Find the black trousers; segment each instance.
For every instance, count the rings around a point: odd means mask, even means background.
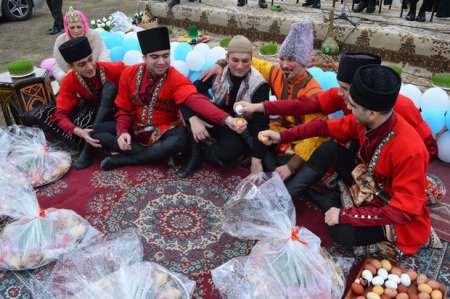
[[[229,165],[234,164],[245,151],[248,147],[247,148],[247,143],[244,137],[225,126],[214,125],[214,127],[208,130],[210,134],[217,142],[215,146],[215,154],[219,160],[221,160],[225,165]]]
[[[61,29],[64,27],[63,23],[62,4],[63,0],[46,0],[46,2],[48,6],[54,20],[53,27],[53,28],[57,29]]]
[[[423,0],[423,2],[420,8],[420,11],[430,11],[434,8],[433,7],[437,1],[438,0]],[[407,0],[407,1],[411,6],[409,7],[413,7],[415,8],[418,1],[419,0]]]
[[[324,143],[318,148],[316,150],[307,162],[306,165],[322,176],[330,169],[334,169],[338,175],[340,179],[342,179],[347,186],[350,186],[354,181],[351,173],[357,164],[357,159],[355,151],[350,150],[332,140]],[[360,226],[352,226],[348,224],[339,224],[329,228],[329,234],[334,241],[346,246],[362,246],[376,243],[387,240],[382,226],[372,226],[368,227]],[[295,176],[289,183],[295,183]]]

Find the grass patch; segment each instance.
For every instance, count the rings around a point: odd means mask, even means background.
[[[260,53],[263,55],[272,55],[276,54],[278,49],[276,44],[266,44],[260,47]]]
[[[403,71],[403,68],[399,66],[393,65],[388,65],[388,67],[390,67],[392,69],[401,76]]]
[[[33,63],[29,60],[17,60],[7,65],[8,72],[13,75],[21,75],[29,73],[32,71],[33,71]]]
[[[440,73],[436,74],[435,73],[432,77],[432,81],[434,85],[447,88],[450,88],[450,74]]]
[[[221,47],[226,48],[227,48],[231,40],[231,38],[225,38],[221,40],[219,44],[220,44]]]

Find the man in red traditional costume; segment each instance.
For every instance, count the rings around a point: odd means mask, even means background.
[[[86,37],[78,37],[70,40],[62,44],[58,49],[71,70],[64,78],[61,83],[59,93],[56,99],[56,103],[38,107],[34,109],[22,117],[27,124],[39,124],[58,138],[62,139],[72,147],[78,149],[82,149],[80,155],[75,163],[76,169],[82,169],[90,166],[93,162],[94,148],[102,147],[100,143],[89,135],[94,126],[114,117],[114,100],[117,93],[117,88],[121,74],[125,67],[124,62],[97,62],[93,59],[91,45]]]
[[[381,64],[381,59],[379,56],[366,53],[346,53],[341,57],[337,74],[337,78],[339,87],[333,88],[314,96],[299,96],[296,101],[286,101],[272,105],[269,101],[254,104],[245,102],[235,104],[243,106],[242,113],[245,115],[250,115],[255,112],[262,112],[268,114],[265,107],[270,106],[270,111],[275,115],[282,115],[283,111],[289,111],[290,115],[300,115],[318,113],[322,113],[328,115],[336,112],[342,110],[345,116],[351,114],[351,110],[347,108],[350,86],[356,71],[360,66],[372,64]],[[426,146],[431,158],[436,158],[438,151],[436,140],[433,138],[432,131],[422,117],[419,110],[415,106],[411,99],[399,94],[393,109],[405,119],[410,125],[414,127]]]
[[[308,123],[282,132],[264,131],[259,134],[265,144],[294,141],[315,136],[331,136],[339,142],[326,142],[317,149],[296,177],[299,194],[316,183],[329,168],[334,169],[349,188],[353,200],[352,207],[339,207],[323,204],[322,209],[326,210],[325,221],[330,227],[329,232],[332,238],[342,244],[349,246],[359,246],[383,242],[387,242],[399,257],[416,253],[421,245],[427,245],[431,232],[430,216],[426,204],[425,186],[429,155],[423,142],[416,130],[409,125],[401,116],[392,109],[398,96],[401,85],[401,77],[390,68],[378,65],[368,65],[358,68],[351,85],[347,108],[353,113],[338,119],[328,120],[316,119]],[[357,154],[340,145],[354,139],[359,140],[361,146]]]
[[[144,63],[139,64],[129,67],[124,71],[120,80],[118,96],[115,101],[118,109],[116,116],[116,134],[98,130],[92,133],[92,137],[98,139],[104,147],[120,154],[105,158],[101,164],[102,170],[109,170],[128,165],[136,165],[160,161],[168,158],[184,150],[189,144],[186,129],[182,126],[178,106],[184,103],[197,114],[216,124],[225,125],[241,134],[246,128],[246,122],[232,117],[209,102],[205,96],[197,92],[196,88],[189,80],[170,65],[170,43],[167,27],[159,27],[138,32],[138,37],[142,51]]]

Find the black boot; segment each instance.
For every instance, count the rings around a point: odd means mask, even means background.
[[[368,0],[361,0],[359,4],[353,9],[353,12],[362,12],[368,5]]]
[[[366,12],[369,13],[373,13],[375,10],[375,0],[368,0],[368,2]]]
[[[229,162],[223,161],[218,157],[216,153],[217,149],[217,145],[210,145],[212,146],[207,146],[202,149],[201,154],[204,160],[208,163],[214,164],[218,165],[225,170],[228,170],[232,168],[233,164]]]
[[[237,6],[240,7],[245,6],[245,0],[238,0]]]
[[[265,0],[259,0],[258,4],[260,8],[267,8],[267,4]]]
[[[421,10],[419,10],[419,12],[415,20],[418,22],[425,22],[426,18],[426,12]]]
[[[339,208],[341,205],[340,197],[340,193],[337,191],[332,191],[320,190],[313,188],[309,188],[306,193],[305,196],[309,198],[314,204],[324,212],[328,211],[331,207],[335,207]]]
[[[86,142],[85,143],[79,156],[75,163],[76,170],[77,169],[83,169],[88,167],[93,164],[94,154],[94,150],[92,146]]]
[[[168,7],[172,7],[176,5],[180,4],[180,0],[169,0],[165,3],[167,3]]]
[[[304,7],[312,5],[314,2],[314,0],[307,0],[303,3],[302,4],[303,8]]]
[[[411,0],[410,5],[410,9],[408,13],[405,18],[408,21],[414,21],[416,16],[416,2],[415,0]]]
[[[304,165],[286,185],[286,187],[293,200],[297,200],[298,198],[306,193],[310,187],[315,185],[323,175],[322,173],[319,173],[308,166]]]
[[[177,171],[177,175],[182,178],[188,177],[190,174],[202,166],[204,162],[203,158],[201,156],[201,147],[194,139],[193,144],[191,141],[191,146],[188,161]]]
[[[314,0],[313,6],[311,7],[318,9],[322,8],[321,7],[321,5],[320,0]]]

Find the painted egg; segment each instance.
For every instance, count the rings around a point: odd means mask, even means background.
[[[423,284],[427,282],[428,280],[428,279],[425,275],[421,274],[417,277],[416,281],[418,285],[421,284]]]
[[[371,282],[374,286],[379,285],[380,285],[380,286],[384,284],[384,279],[380,276],[375,276],[372,280]]]
[[[389,274],[388,276],[388,280],[394,281],[397,284],[399,284],[401,281],[400,277],[398,275],[394,274]]]
[[[397,289],[397,283],[391,280],[387,280],[385,283],[385,286],[388,288]]]
[[[434,290],[431,294],[431,298],[434,299],[442,299],[443,297],[443,296],[440,290]]]
[[[366,298],[369,299],[381,299],[379,295],[374,292],[369,292],[368,294],[367,292]]]
[[[364,270],[362,273],[362,277],[366,279],[369,282],[371,282],[373,278],[373,276],[370,270]]]
[[[380,268],[382,269],[379,269],[377,273],[378,273],[378,276],[382,277],[385,281],[388,277],[388,271],[384,268]]]
[[[352,283],[352,284],[351,288],[353,293],[356,295],[360,295],[364,293],[364,287],[357,283]]]
[[[384,294],[388,296],[387,297],[391,298],[395,298],[396,297],[398,293],[397,290],[391,288],[387,288],[384,290]]]
[[[372,288],[372,292],[373,292],[379,295],[380,297],[384,292],[384,290],[382,286],[375,286]]]
[[[370,261],[370,264],[374,266],[376,269],[380,269],[381,267],[381,263],[378,259],[374,259]]]
[[[411,279],[409,275],[405,273],[401,275],[400,280],[401,284],[407,287],[410,286],[411,282]]]
[[[407,270],[407,273],[411,280],[412,281],[416,280],[418,276],[417,272],[413,270],[409,270],[408,272]]]
[[[401,292],[403,293],[399,293],[396,297],[396,299],[409,299],[409,297],[407,293]]]
[[[439,282],[438,282],[434,280],[430,280],[426,283],[434,290],[435,290],[439,289],[440,285]]]
[[[387,269],[385,270],[389,271],[393,268],[392,267],[391,263],[387,260],[382,260],[381,263],[382,268]]]
[[[372,274],[372,275],[376,275],[377,271],[377,268],[371,264],[366,264],[364,267],[365,270],[369,270]]]
[[[428,299],[432,298],[430,296],[430,294],[423,292],[421,293],[419,293],[418,296],[419,299]]]
[[[427,284],[423,283],[418,285],[418,291],[420,292],[422,292],[426,293],[431,294],[432,290],[432,288]]]
[[[392,274],[394,274],[400,277],[402,275],[403,271],[399,268],[397,267],[393,267],[390,272]]]

